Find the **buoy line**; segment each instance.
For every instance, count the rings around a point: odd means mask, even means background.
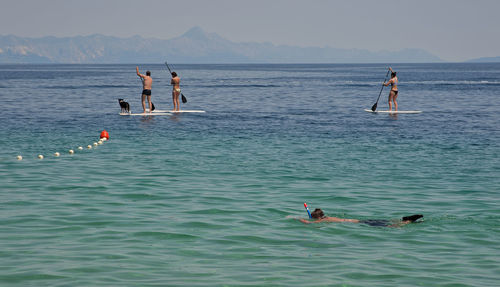
[[[87,149],[89,150],[103,144],[105,142],[109,140],[109,133],[105,130],[103,130],[100,135],[100,137],[98,141],[91,144],[87,145]],[[45,158],[44,154],[39,154],[38,153],[37,158],[41,160]],[[18,154],[16,158],[19,162],[23,160],[23,156]],[[75,154],[75,150],[69,148],[68,153],[71,155]],[[62,153],[56,152],[52,155],[55,157],[60,157]],[[84,148],[82,146],[78,146],[77,150],[82,151]]]

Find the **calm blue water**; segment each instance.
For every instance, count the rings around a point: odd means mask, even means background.
[[[382,65],[173,65],[182,78],[182,90],[188,101],[184,109],[202,109],[208,113],[147,117],[119,117],[118,97],[128,100],[134,112],[140,112],[140,84],[133,65],[0,65],[0,256],[0,286],[497,286],[500,279],[500,115],[500,64],[398,64],[400,110],[423,110],[422,114],[392,116],[363,112],[375,103],[387,67]],[[307,217],[302,205],[306,201],[311,209],[321,208],[330,216],[364,219],[394,219],[417,213],[425,214],[423,222],[399,228],[383,228],[351,223],[305,225],[294,218]],[[151,70],[154,81],[152,98],[158,110],[172,108],[168,75],[163,65],[142,65],[140,71]],[[112,140],[90,150],[75,150],[97,141],[102,129],[108,130]],[[383,91],[378,109],[386,109],[387,89]]]

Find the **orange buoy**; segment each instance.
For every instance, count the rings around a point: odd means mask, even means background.
[[[109,135],[107,131],[105,130],[103,130],[100,135],[101,140],[102,138],[106,138],[106,140],[109,140]]]

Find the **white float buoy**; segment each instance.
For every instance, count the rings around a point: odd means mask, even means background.
[[[83,150],[83,147],[79,146],[81,147],[78,147],[78,150]]]
[[[87,149],[91,149],[92,147],[93,146],[89,145],[88,144]]]
[[[103,143],[102,139],[101,141],[100,139],[98,142],[99,145],[102,145]]]
[[[44,156],[40,154],[41,155],[38,155],[39,160],[40,159],[43,159],[44,157]]]
[[[70,154],[74,154],[74,150],[70,149],[69,152]]]
[[[96,146],[99,144],[96,142],[94,142],[93,145]]]
[[[59,152],[55,152],[54,155],[54,156],[59,157],[60,155],[60,153]]]
[[[23,159],[21,155],[18,155],[17,158],[17,160],[22,160]]]
[[[107,141],[107,138],[103,137],[100,139],[100,140],[104,142],[105,141]]]

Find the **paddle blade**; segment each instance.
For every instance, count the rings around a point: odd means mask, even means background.
[[[183,103],[187,103],[187,100],[185,96],[181,93],[181,98]]]
[[[377,106],[378,103],[376,103],[372,106],[371,110],[374,112],[376,110]]]

